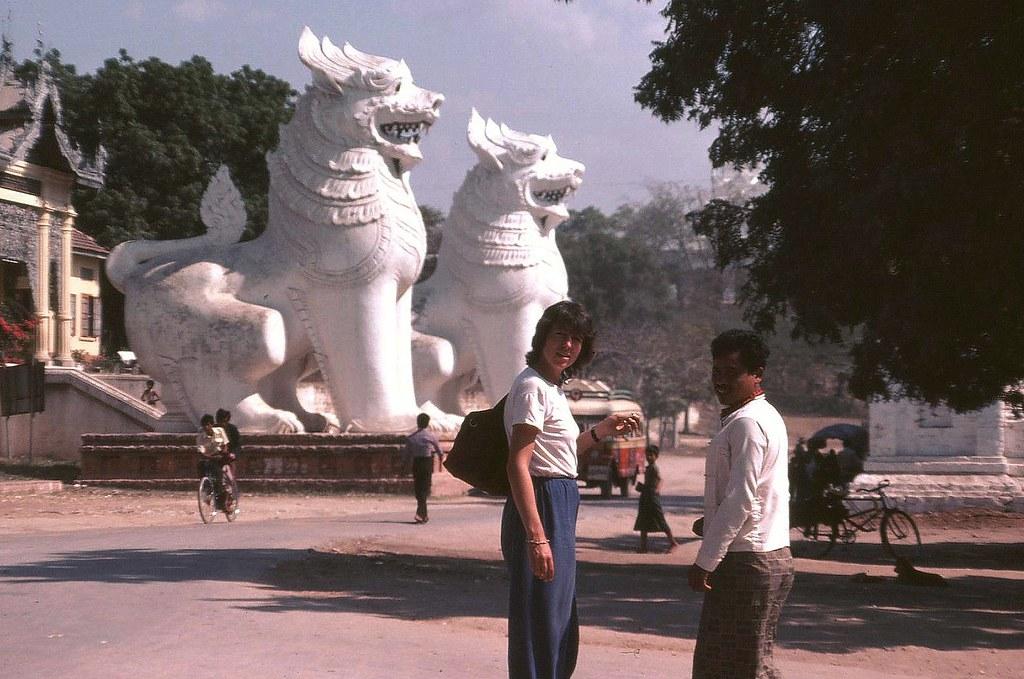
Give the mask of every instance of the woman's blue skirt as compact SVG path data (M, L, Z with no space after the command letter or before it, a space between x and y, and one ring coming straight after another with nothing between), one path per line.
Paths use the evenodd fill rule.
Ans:
M553 554L555 575L552 582L542 582L533 575L529 562L529 547L522 522L511 496L505 503L502 520L502 551L510 577L508 627L508 666L510 679L568 679L575 669L578 651L579 635L576 605L576 526L579 504L579 492L575 478L535 478L534 489L539 515Z

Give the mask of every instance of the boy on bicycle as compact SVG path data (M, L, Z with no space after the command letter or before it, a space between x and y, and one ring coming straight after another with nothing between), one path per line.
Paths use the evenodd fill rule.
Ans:
M197 447L201 458L199 467L201 475L207 475L215 479L224 490L224 511L230 511L235 499L231 497L232 482L233 478L230 466L232 456L228 450L229 441L225 432L222 428L214 426L214 416L205 413L200 419L201 429L197 435Z

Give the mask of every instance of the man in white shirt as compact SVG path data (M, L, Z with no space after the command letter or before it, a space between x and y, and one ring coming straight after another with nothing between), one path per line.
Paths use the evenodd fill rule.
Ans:
M689 572L689 584L694 591L705 593L693 662L693 679L774 679L781 676L773 663L772 652L780 613L793 581L793 565L789 547L788 439L785 424L777 411L765 399L761 384L769 351L759 336L745 330L729 330L716 337L711 346L713 362L712 379L717 397L723 406L720 432L711 440L706 458L705 505L702 546Z

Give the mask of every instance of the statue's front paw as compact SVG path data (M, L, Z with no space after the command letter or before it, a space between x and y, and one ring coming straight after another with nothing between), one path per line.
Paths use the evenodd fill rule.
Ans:
M342 428L338 419L333 413L319 413L324 418L325 422L322 431L329 433L342 433Z
M440 409L431 402L428 401L420 405L420 411L429 414L431 418L429 428L436 433L455 436L462 424L464 417L460 415L451 413L446 413Z
M305 431L305 428L297 416L293 413L287 411L279 410L272 413L268 416L268 424L265 431L276 434L291 433L300 433Z

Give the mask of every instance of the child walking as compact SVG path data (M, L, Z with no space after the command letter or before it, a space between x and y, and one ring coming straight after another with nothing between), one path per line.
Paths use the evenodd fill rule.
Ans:
M666 552L672 552L677 546L671 530L665 518L660 499L661 476L656 462L660 452L659 447L653 444L647 446L645 453L647 462L644 477L644 482L635 485L640 493L638 511L634 526L634 531L640 531L640 544L638 552L643 553L648 552L647 532L665 532L669 544Z

